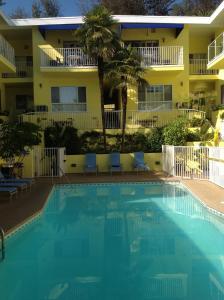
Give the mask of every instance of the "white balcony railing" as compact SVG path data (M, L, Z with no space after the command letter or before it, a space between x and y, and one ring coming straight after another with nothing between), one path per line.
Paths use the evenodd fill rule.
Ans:
M41 48L41 67L71 67L69 68L76 67L91 67L96 66L96 64L94 60L88 57L88 55L84 54L82 48Z
M210 63L214 61L216 59L222 54L224 53L224 32L223 32L208 46L208 63Z
M29 122L37 124L43 129L49 126L53 125L57 122L68 125L73 126L79 130L83 130L102 129L101 114L86 112L34 112L21 115L21 122ZM127 111L126 120L126 128L129 129L152 128L165 126L179 117L184 116L189 119L196 117L205 118L205 113L197 110L183 109L180 110L176 109L165 111ZM117 111L105 111L105 125L107 129L122 129L122 111L121 110Z
M0 34L0 55L1 55L5 58L13 65L15 65L15 53L14 49L4 37Z
M172 109L172 101L148 101L150 102L144 101L139 101L138 104L138 110L141 111L166 111Z
M207 59L190 59L190 75L218 75L219 71L217 70L208 70L207 67L207 63L208 63Z
M93 67L97 65L94 59L90 58L83 52L82 48L41 48L41 67ZM142 65L146 67L155 65L182 66L183 64L183 47L179 46L165 46L163 47L140 47L136 48L137 52L138 52L142 59Z
M72 104L64 103L52 103L52 112L85 112L87 110L87 106L86 103L70 103Z
M2 78L29 78L33 77L33 66L32 62L29 62L25 60L23 61L16 61L15 64L16 68L16 72L14 73L2 73Z
M182 66L183 64L183 47L181 46L164 46L160 47L140 47L136 48L137 52L141 56L142 60L142 65L146 67L159 65L161 66L165 65L170 66Z

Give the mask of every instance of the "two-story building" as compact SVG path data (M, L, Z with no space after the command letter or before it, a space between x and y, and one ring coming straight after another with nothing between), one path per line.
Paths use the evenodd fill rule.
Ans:
M44 128L56 121L66 122L81 130L101 129L100 95L96 62L85 54L75 37L75 32L83 21L82 17L64 17L37 19L25 19L11 20L0 12L0 83L1 101L0 110L2 115L8 114L12 120L22 115L22 120L35 122ZM136 130L159 126L166 124L181 114L194 114L204 116L203 111L209 111L215 104L224 104L224 1L210 17L156 16L113 16L118 22L117 29L123 41L135 48L142 58L142 64L145 69L145 78L148 83L143 86L130 86L128 91L127 124L127 129ZM122 116L120 95L118 91L114 91L112 96L105 88L105 106L106 128L111 129L120 129Z

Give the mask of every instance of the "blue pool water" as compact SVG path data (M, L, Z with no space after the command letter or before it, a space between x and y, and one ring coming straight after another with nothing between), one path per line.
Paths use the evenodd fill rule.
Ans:
M113 184L91 185L72 185L57 187L53 191L43 214L40 218L7 240L6 260L0 263L0 300L144 300L148 299L171 300L179 299L192 300L224 300L224 222L221 218L210 213L182 186L178 184L156 184Z

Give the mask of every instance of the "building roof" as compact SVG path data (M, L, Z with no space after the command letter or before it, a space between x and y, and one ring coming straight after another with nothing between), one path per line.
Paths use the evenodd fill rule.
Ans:
M224 0L213 13L210 17L183 16L159 16L121 15L114 15L114 17L119 23L142 24L146 23L165 24L188 24L209 25L211 24L216 25L220 24L224 17ZM4 16L4 15L1 11L1 15L9 25L14 26L22 27L27 26L55 25L70 25L68 24L78 25L83 23L83 16L69 17L65 17L43 18L37 18L15 19L11 20Z

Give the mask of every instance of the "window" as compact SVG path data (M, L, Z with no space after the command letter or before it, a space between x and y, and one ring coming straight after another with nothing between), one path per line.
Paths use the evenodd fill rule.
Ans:
M130 45L133 47L159 47L159 41L157 40L148 40L143 41L125 41L125 44Z
M148 110L160 108L162 109L165 108L171 108L172 106L172 85L147 85L143 86L139 86L138 97L138 109L141 110Z
M86 87L52 87L51 90L52 111L86 111Z

